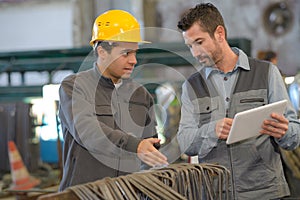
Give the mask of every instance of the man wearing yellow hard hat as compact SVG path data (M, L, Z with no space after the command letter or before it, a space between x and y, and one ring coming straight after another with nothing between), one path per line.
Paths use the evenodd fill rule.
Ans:
M148 43L141 39L139 22L129 13L121 10L109 10L96 18L90 43L93 47L97 58L93 68L68 76L63 80L59 91L60 97L60 105L59 114L64 140L63 164L64 163L63 175L59 189L63 190L70 186L94 181L107 177L114 177L138 171L144 166L159 166L168 164L166 157L155 148L159 141L155 129L155 120L152 107L154 103L153 98L143 86L133 81L130 76L137 62L136 55L138 48L138 43Z

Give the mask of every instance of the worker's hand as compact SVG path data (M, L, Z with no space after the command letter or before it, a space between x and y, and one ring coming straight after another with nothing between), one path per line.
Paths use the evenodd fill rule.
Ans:
M288 129L288 126L289 122L283 115L275 114L277 113L272 113L271 115L272 119L270 120L264 120L262 127L262 130L259 132L262 134L266 134L274 137L275 138L279 138L283 137Z
M227 139L229 133L232 125L233 119L229 118L224 118L220 120L219 120L216 125L215 130L216 134L219 139Z
M143 162L152 167L156 166L160 166L168 164L167 159L165 156L154 147L154 144L160 142L160 139L154 138L147 138L149 139L145 139L140 142L137 149L138 156Z

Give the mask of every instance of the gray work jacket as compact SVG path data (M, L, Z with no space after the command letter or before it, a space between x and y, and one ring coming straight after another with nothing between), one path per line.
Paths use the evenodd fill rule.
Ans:
M208 135L204 129L198 129L206 126L208 130L214 130L215 125L218 120L225 117L233 118L236 113L253 108L264 105L269 103L268 94L269 87L268 83L269 69L269 63L259 61L249 58L249 63L252 69L248 71L241 68L233 90L229 110L225 109L224 101L220 97L218 92L213 82L204 78L203 70L194 74L186 81L183 87L183 92L182 113L182 117L177 138L182 151L193 157L201 149L208 152L204 155L199 156L199 162L217 163L224 166L229 169L231 173L230 190L232 191L231 195L231 199L271 199L278 198L289 195L289 189L283 172L278 143L273 137L263 135L230 145L226 145L225 140L217 139L215 133ZM299 133L295 140L289 142L294 148L298 147L295 144L299 143ZM288 119L297 121L295 113L289 113ZM204 149L213 143L216 143L215 147ZM299 126L299 121L295 125ZM190 125L187 123L195 123ZM186 120L193 120L189 122Z
M71 75L67 77L63 80L59 91L60 97L59 115L64 139L64 143L63 162L64 166L63 175L59 190L63 190L68 187L73 185L85 183L108 177L115 177L140 170L141 164L136 154L138 145L143 138L156 137L154 116L151 107L153 104L153 99L149 92L139 84L129 79L123 81L121 86L116 88L110 79L103 77L95 65L94 68Z

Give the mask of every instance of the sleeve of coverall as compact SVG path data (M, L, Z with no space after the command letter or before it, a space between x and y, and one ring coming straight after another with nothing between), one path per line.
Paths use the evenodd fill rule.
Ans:
M295 109L293 108L288 95L286 87L284 83L281 75L276 65L271 64L269 74L270 74L269 79L269 99L270 103L278 101L285 99L288 99L288 106L284 115L289 121L288 131L286 133L281 139L275 139L278 144L284 149L288 150L292 150L298 147L300 143L300 123L298 118L297 120L297 115Z

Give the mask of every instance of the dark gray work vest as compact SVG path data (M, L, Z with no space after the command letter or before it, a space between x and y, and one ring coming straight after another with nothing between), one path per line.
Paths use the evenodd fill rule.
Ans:
M273 194L270 196L283 196L288 194L288 188L284 176L278 147L273 138L266 135L260 135L260 136L229 145L223 140L219 139L217 145L211 149L209 153L203 157L199 157L199 163L216 163L224 166L231 171L230 187L231 193L231 199L252 199L269 198L260 196L263 194ZM236 113L253 108L264 105L269 103L268 98L268 84L270 63L257 60L249 57L250 70L246 70L239 68L239 73L230 98L230 106L229 110L225 110L224 99L219 97L215 84L220 84L205 79L204 70L191 76L188 80L187 84L189 96L194 106L193 115L199 122L198 126L200 127L204 124L227 117L233 118ZM251 185L251 191L248 189Z
M220 98L216 88L214 84L218 84L219 83L214 83L209 79L206 80L204 74L204 70L194 74L188 79L189 95L192 102L193 102L195 114L200 113L199 126L212 120L216 120L219 118L228 117L233 118L236 113L253 108L264 105L268 103L268 83L269 63L251 58L249 58L250 70L246 70L239 68L240 71L230 98L230 109L225 111L224 104L224 100Z

